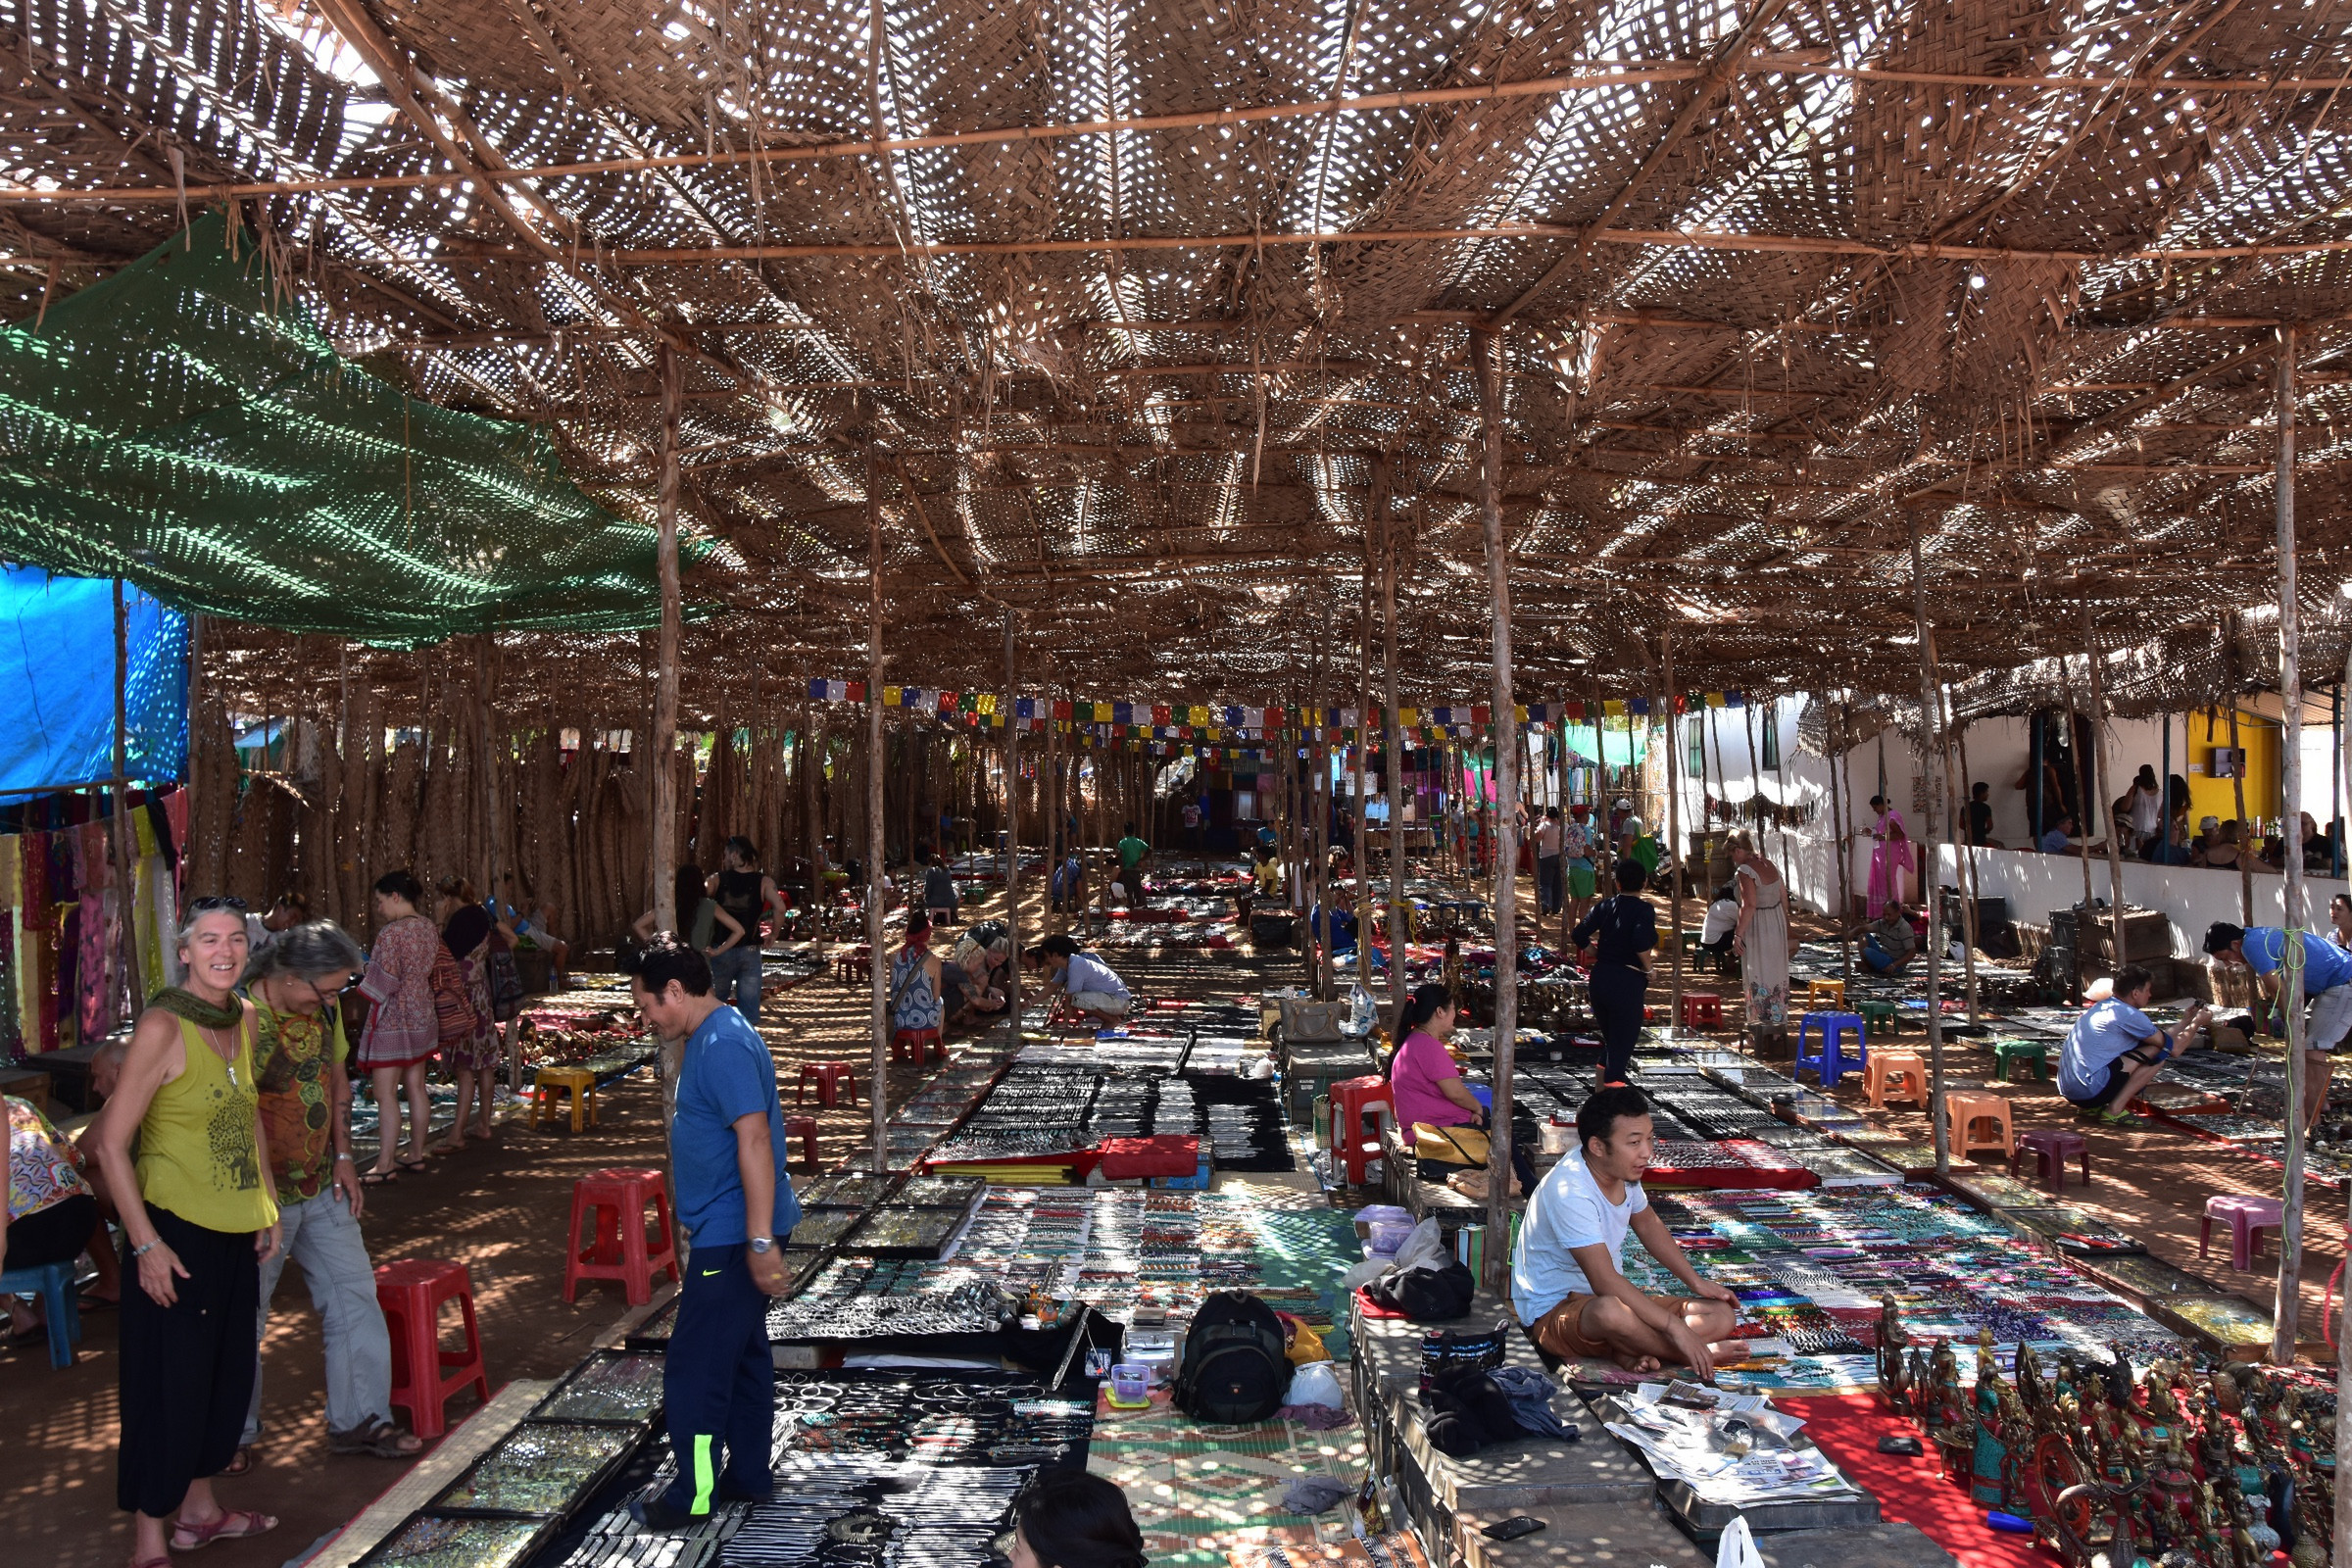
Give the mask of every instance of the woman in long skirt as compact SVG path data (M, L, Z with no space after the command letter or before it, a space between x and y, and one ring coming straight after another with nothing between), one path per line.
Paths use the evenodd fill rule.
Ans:
M1787 883L1776 867L1756 850L1750 836L1744 831L1734 834L1729 842L1740 906L1733 946L1740 957L1748 1030L1758 1046L1785 1035L1788 1008L1789 961Z

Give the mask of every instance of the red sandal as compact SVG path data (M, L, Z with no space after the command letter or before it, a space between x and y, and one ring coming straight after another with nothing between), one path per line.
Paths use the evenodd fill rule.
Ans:
M218 1519L202 1524L174 1521L169 1549L178 1552L193 1551L218 1541L242 1540L268 1533L279 1523L273 1517L247 1510L225 1510Z

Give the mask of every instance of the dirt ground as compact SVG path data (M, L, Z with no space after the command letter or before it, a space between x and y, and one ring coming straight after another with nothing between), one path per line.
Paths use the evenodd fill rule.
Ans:
M415 1256L456 1258L469 1269L492 1383L561 1375L625 1308L618 1286L585 1287L576 1305L562 1301L562 1236L574 1178L612 1164L662 1164L659 1088L645 1070L605 1096L604 1125L581 1134L505 1124L493 1149L474 1148L368 1196L365 1229L375 1260ZM127 1561L130 1532L113 1503L117 1363L115 1313L85 1315L80 1360L71 1370L51 1371L41 1340L0 1348L0 1430L16 1436L0 1494L0 1529L28 1559L67 1568L99 1568ZM325 1455L320 1333L296 1270L282 1280L264 1351L266 1428L254 1474L220 1484L226 1504L276 1513L280 1529L256 1542L223 1544L207 1560L216 1568L273 1568L297 1557L391 1486L404 1467L385 1461ZM2146 1132L2086 1126L2095 1181L2068 1187L2065 1199L2141 1237L2155 1252L2268 1306L2276 1272L2232 1274L2226 1251L2199 1261L2195 1234L2205 1198L2217 1192L2277 1193L2277 1169L2153 1123ZM844 1057L865 1063L869 992L836 983L827 973L766 999L766 1035L789 1093L801 1062ZM2339 1194L2314 1189L2306 1234L2302 1338L2317 1340L2320 1292L2343 1253L2344 1206ZM1993 1085L2015 1102L2018 1128L2077 1123L2048 1084ZM824 1164L838 1164L871 1127L866 1110L847 1107L818 1112ZM1303 971L1246 959L1216 968L1237 996ZM1948 1070L1957 1078L1990 1079L1990 1053L1957 1041L1947 1044ZM1902 1107L1882 1118L1927 1143L1926 1117ZM893 1099L910 1092L919 1071L906 1063L893 1069ZM474 1407L462 1396L450 1411L454 1422ZM1533 887L1522 881L1522 909L1533 910ZM1695 925L1701 907L1686 900L1685 918ZM1858 1076L1838 1096L1862 1099ZM1023 929L1041 928L1031 907Z

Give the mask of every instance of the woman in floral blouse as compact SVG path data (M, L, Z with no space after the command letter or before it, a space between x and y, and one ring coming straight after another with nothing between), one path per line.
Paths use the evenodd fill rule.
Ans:
M411 872L402 868L379 877L372 891L380 925L360 988L371 1004L356 1057L370 1076L378 1117L379 1150L372 1168L361 1178L366 1185L379 1185L395 1179L398 1169L420 1170L425 1166L430 1108L425 1086L426 1066L440 1047L432 983L435 956L441 950L440 932L416 906L423 888ZM405 1158L400 1156L397 1091L406 1089L409 1132Z

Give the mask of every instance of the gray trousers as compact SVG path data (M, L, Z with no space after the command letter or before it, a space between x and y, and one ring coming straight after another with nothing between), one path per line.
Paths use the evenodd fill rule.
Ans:
M387 1327L377 1300L373 1272L358 1220L331 1188L314 1199L280 1207L282 1245L277 1255L261 1266L258 1334L266 1342L271 1295L289 1259L300 1264L322 1324L327 1391L326 1419L330 1433L347 1432L390 1419L391 1359ZM262 1377L257 1371L243 1441L251 1443L260 1431Z
M760 1014L762 980L762 953L758 946L748 941L709 959L713 982L713 994L721 1003L732 1003L750 1023L758 1025Z

